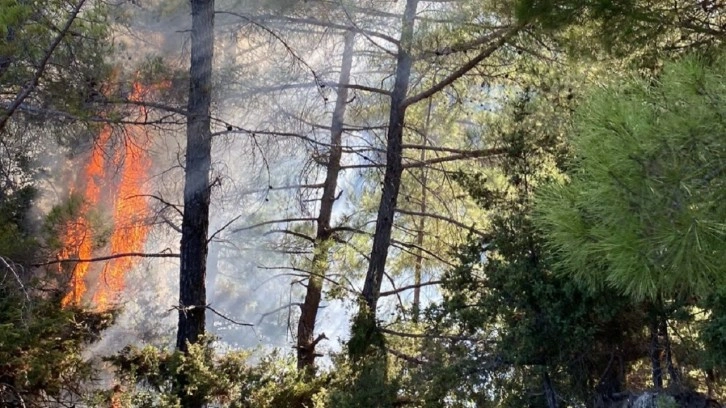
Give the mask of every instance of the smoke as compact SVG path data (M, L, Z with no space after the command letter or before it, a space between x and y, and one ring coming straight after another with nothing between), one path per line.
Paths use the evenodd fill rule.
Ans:
M227 347L266 350L278 348L292 353L312 245L298 235L314 236L319 190L309 187L321 183L325 175L317 161L324 161L335 94L331 87L322 85L337 82L342 38L321 27L301 35L280 22L266 26L223 13L218 15L216 36L213 164L207 299L210 309L207 314L207 328ZM105 332L102 340L87 351L88 356L113 354L128 344L150 344L172 347L176 333L179 265L177 259L144 259L126 274L126 286L119 299L122 311L115 325ZM187 0L144 2L143 7L127 4L118 8L119 41L129 53L122 56L124 70L131 71L152 56L158 57L179 73L188 66L187 29L191 26ZM184 121L151 129L149 150L154 164L147 181L155 214L145 248L147 253L178 252L185 134ZM318 315L317 333L325 333L329 340L320 344L320 352L336 351L348 336L350 315L356 306L347 290L355 292L362 287L360 254L346 248L332 256L330 277L341 286L326 282L328 289ZM350 203L361 198L361 172L347 172L340 178L341 195L334 210L333 221L366 224L365 216ZM315 2L269 0L265 2L219 1L217 9L249 14L291 10L295 6L315 11ZM381 110L379 123L358 122L358 118L376 118L376 103L381 97L352 92L349 106L350 126L381 126L385 114ZM382 135L373 130L360 135L351 145L378 145ZM363 72L369 69L363 59L356 58L353 79L365 84ZM167 96L184 95L186 84L173 80ZM367 153L363 158L347 158L346 164L369 163L376 153ZM358 253L368 251L366 239L356 244ZM160 100L183 108L184 100ZM394 311L395 301L382 307Z

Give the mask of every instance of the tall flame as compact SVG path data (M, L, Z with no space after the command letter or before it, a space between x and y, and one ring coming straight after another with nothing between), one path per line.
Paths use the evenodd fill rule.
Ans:
M81 260L92 258L101 238L88 220L90 212L100 206L102 197L110 202L113 227L107 248L114 255L142 252L149 229L145 222L151 212L148 203L143 197L151 163L148 153L149 137L144 127L139 125L126 125L124 141L120 146L112 144L112 128L106 124L102 130L82 174L79 189L83 198L79 217L67 228L62 237L64 249L59 256L68 260L73 252ZM124 287L124 274L137 264L139 258L119 256L104 265L93 293L88 297L89 262L79 262L75 264L71 277L71 288L62 301L64 306L80 304L90 297L93 306L98 310L106 310L113 306ZM129 99L140 102L147 89L137 82ZM148 113L145 107L139 107L139 122L143 121Z

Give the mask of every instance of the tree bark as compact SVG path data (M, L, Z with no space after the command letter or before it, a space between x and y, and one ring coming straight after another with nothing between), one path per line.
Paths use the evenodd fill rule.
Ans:
M319 213L317 220L317 227L311 271L298 325L297 344L297 366L299 370L308 369L312 374L316 355L315 348L318 340L313 339L317 315L321 299L324 278L328 270L328 254L331 235L331 220L333 206L336 200L336 194L338 178L341 170L342 144L342 138L349 88L345 86L339 86L337 90L336 102L331 123L331 143ZM340 75L338 83L344 85L349 84L352 65L355 33L346 32Z
M663 337L663 347L665 356L665 360L669 377L669 387L673 387L675 385L681 386L681 380L679 372L673 361L672 351L670 339L668 331L668 325L666 317L662 316L660 323L660 333Z
M402 154L403 150L403 132L406 110L410 106L434 95L453 83L490 56L523 28L523 24L501 29L487 38L491 44L450 74L429 88L413 96L407 97L412 65L411 51L418 0L407 0L403 16L393 91L391 93L391 102L387 138L386 163L382 194L378 211L372 249L362 295L363 306L367 309L359 311L359 321L364 315L374 323L376 319L376 309L386 262L403 168ZM467 155L432 159L425 162L404 166L408 169L462 158L479 156L479 153L475 155ZM363 168L369 165L348 166L345 168ZM370 333L358 333L362 336L372 338ZM499 153L496 149L485 154ZM363 326L372 327L370 321Z
M652 378L654 389L659 390L663 389L663 378L661 360L661 347L658 338L658 332L659 324L657 316L653 316L650 326L650 342L649 353L651 361L652 374Z
M206 292L205 287L210 195L209 177L211 165L211 144L212 140L210 126L211 82L214 36L214 0L192 0L191 58L187 126L187 141L185 167L184 208L180 256L180 296L178 330L176 347L186 353L189 344L194 344L204 332L205 321Z
M191 0L192 17L190 83L188 102L186 159L185 165L184 204L180 258L179 319L176 346L181 352L186 353L190 345L196 343L205 331L206 293L205 283L208 246L207 239L209 223L211 150L212 139L210 126L211 82L214 39L214 0ZM204 396L194 392L189 392L190 381L185 372L179 372L176 392L183 408L201 408L204 404Z
M370 259L363 290L362 297L368 310L362 312L375 321L376 309L389 248L395 210L397 202L403 168L402 161L403 131L406 109L404 102L407 97L412 64L411 47L413 37L415 17L419 0L407 0L403 16L399 52L398 52L394 86L391 99L387 137L386 169L384 177L382 194L377 217L376 226Z

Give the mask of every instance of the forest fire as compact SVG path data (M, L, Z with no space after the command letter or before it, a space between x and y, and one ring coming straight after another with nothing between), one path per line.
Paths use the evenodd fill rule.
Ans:
M149 228L145 221L150 212L149 204L143 197L151 161L148 154L149 138L143 125L131 124L124 127L122 142L112 139L113 130L110 125L104 125L87 163L72 192L81 196L80 215L65 230L62 239L64 249L59 256L63 259L77 258L83 260L91 259L97 253L104 252L113 255L142 252ZM124 287L124 274L137 264L138 258L120 256L105 263L101 269L90 262L79 262L74 265L71 276L70 289L62 301L64 306L81 304L90 300L90 305L97 310L107 310L113 306ZM99 225L94 225L94 215L104 208L110 213L103 218L112 220L110 234ZM145 93L150 90L136 81L130 99L139 102ZM137 122L143 122L148 114L146 107L138 107ZM96 220L95 224L104 224ZM93 287L88 286L94 281Z

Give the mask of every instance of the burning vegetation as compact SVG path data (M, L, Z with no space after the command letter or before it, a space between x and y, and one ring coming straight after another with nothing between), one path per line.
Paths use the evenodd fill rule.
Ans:
M135 116L121 127L118 139L113 125L104 125L90 155L71 192L80 197L81 202L77 217L68 223L62 235L62 248L59 259L78 259L72 266L69 289L62 302L64 306L88 304L99 312L113 307L124 287L124 275L137 264L138 258L124 255L142 253L149 230L147 222L150 214L147 186L151 164L148 128L141 125L148 117L147 107L139 106ZM141 102L146 94L165 86L147 86L135 81L130 99L135 102ZM104 218L111 221L108 231L104 231L103 223L93 222L99 213L104 213ZM114 258L100 265L88 261L99 255L109 255Z

